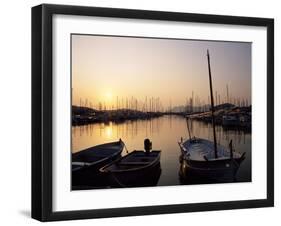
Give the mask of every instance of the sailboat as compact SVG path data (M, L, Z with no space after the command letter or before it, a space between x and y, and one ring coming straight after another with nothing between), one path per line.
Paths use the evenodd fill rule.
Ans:
M211 72L209 51L207 50L208 67L209 75L210 92L211 102L212 123L213 131L213 141L208 140L203 138L191 137L191 135L187 118L187 126L189 135L189 139L185 141L182 138L179 144L182 154L182 159L187 167L190 173L194 176L201 178L205 178L209 180L220 181L227 181L235 179L235 176L239 168L241 163L245 158L245 153L242 154L233 150L232 139L229 144L229 149L221 145L217 144L215 125L214 107L214 103Z

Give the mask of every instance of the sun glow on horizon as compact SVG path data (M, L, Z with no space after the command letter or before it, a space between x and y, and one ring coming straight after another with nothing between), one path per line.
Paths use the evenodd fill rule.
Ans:
M106 100L111 102L113 98L113 95L111 91L106 91L104 95L105 95L105 98Z

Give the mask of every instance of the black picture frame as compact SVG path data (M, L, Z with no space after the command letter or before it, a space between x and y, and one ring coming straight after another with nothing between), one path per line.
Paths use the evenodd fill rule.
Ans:
M71 220L77 219L115 217L141 215L174 213L200 211L239 209L246 208L269 207L274 206L274 19L230 16L194 14L172 12L150 11L126 9L55 5L43 4L32 8L32 218L42 221ZM55 212L52 209L52 108L52 100L53 96L52 91L52 17L56 14L124 18L170 21L205 23L229 25L242 25L267 27L267 199L236 201L216 202L189 204L176 204L153 206L88 210Z

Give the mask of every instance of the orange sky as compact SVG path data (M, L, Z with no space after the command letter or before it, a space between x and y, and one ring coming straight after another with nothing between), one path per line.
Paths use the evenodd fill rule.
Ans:
M160 39L104 36L84 35L72 35L72 73L73 105L79 105L80 99L84 102L88 101L95 107L101 102L109 106L115 106L117 97L124 100L134 97L141 101L151 97L160 98L164 108L167 108L171 102L173 106L185 104L187 98L191 97L193 91L194 97L199 96L201 103L208 101L209 91L207 59L206 54L208 48L210 52L212 73L213 79L213 90L217 92L220 96L221 102L226 99L226 86L228 83L230 96L236 98L247 99L251 103L251 43L224 42Z

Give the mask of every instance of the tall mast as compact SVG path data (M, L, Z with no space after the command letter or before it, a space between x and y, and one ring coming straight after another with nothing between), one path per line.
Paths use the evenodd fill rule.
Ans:
M230 100L229 99L229 93L228 84L226 85L227 97L227 102L228 104Z
M215 124L214 107L213 89L212 84L212 80L210 64L210 60L209 51L207 50L208 67L209 73L209 77L210 91L211 107L212 118L213 130L214 142L214 146L215 158L219 157L217 155L217 142L216 137Z

